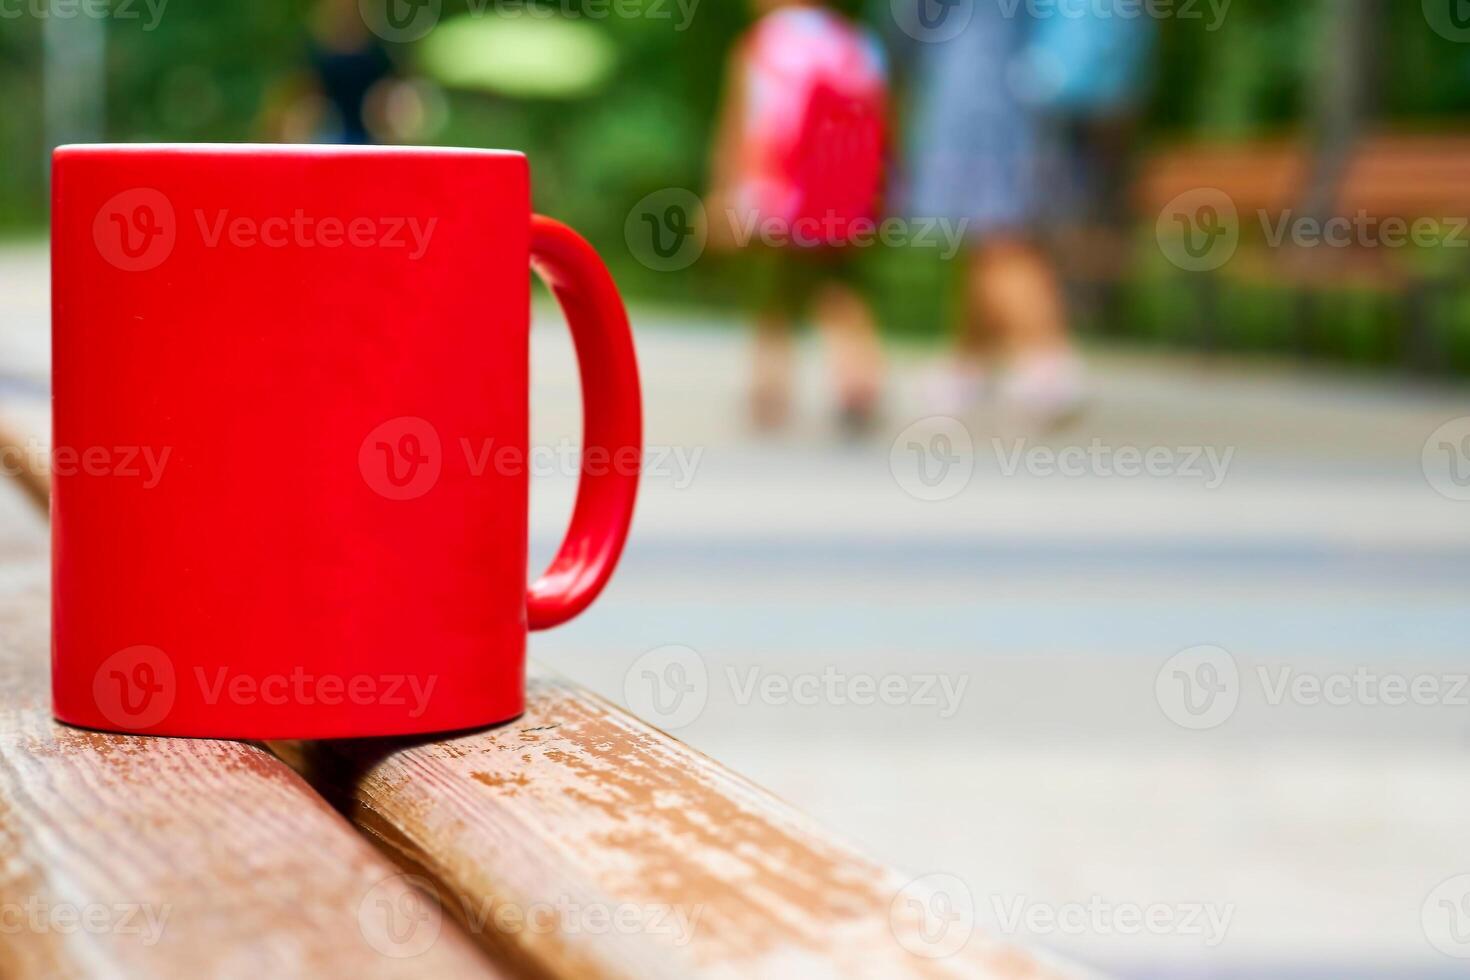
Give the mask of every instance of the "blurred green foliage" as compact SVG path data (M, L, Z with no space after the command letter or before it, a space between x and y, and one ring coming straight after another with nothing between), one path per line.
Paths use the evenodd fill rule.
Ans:
M745 289L739 264L709 254L681 274L655 273L633 260L623 240L623 222L634 203L655 190L678 186L702 192L727 51L752 17L748 5L730 0L700 0L685 30L675 0L660 0L670 17L608 17L609 0L556 0L554 9L588 13L585 21L606 37L615 60L605 85L573 98L515 98L478 91L448 91L436 143L524 149L532 163L537 208L578 226L603 251L628 293L669 303L738 304ZM135 19L106 22L106 140L235 141L258 137L263 106L305 65L308 0L170 0L153 31ZM1242 138L1289 129L1309 115L1316 61L1329 54L1321 40L1342 8L1336 1L1233 0L1220 30L1208 31L1205 20L1163 20L1153 99L1145 114L1145 137L1150 142L1202 135ZM1470 113L1470 45L1455 44L1429 30L1417 2L1379 4L1377 114L1397 125L1450 129ZM26 12L42 0L24 0L17 16L0 17L0 83L8 99L0 120L0 234L40 233L46 215L40 19ZM949 308L955 270L926 249L875 256L868 265L884 323L901 334L938 334ZM1164 281L1144 274L1130 288L1129 316L1135 333L1147 336L1162 320L1152 314L1178 302ZM1256 297L1230 317L1241 347L1271 348L1278 330L1246 309L1276 303ZM1349 359L1378 357L1383 347L1371 324L1351 330ZM443 0L443 16L497 16L495 0ZM883 17L887 0L845 0L846 11ZM390 45L394 58L408 75L416 71L416 45Z

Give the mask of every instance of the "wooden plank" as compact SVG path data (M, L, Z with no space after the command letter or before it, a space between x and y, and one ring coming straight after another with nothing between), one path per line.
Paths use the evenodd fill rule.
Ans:
M1408 221L1421 217L1448 221L1470 215L1470 183L1465 179L1470 170L1470 140L1448 136L1441 138L1379 136L1365 142L1358 148L1345 174L1338 202L1338 212L1352 217L1362 210L1379 219L1395 217Z
M18 427L6 417L5 405L0 401L0 468L15 481L15 485L44 513L49 510L50 479L48 468L36 464L34 454L48 452L49 440L41 441L35 436L26 436L21 433L37 431L33 426Z
M54 723L49 712L48 544L44 522L9 482L0 481L0 936L0 974L9 978L111 976L496 976L484 957L451 925L436 932L433 916L413 917L428 906L405 877L286 766L258 746L234 742L108 735Z
M585 978L902 977L1059 978L1091 975L1042 953L999 942L978 931L961 898L867 859L791 807L710 759L533 662L528 670L528 712L514 723L449 739L379 739L271 743L271 747L432 894L426 913L432 922L467 933L508 974Z
M283 744L277 749L391 852L441 884L440 899L495 956L533 973L582 977L906 976L1051 977L1079 975L1075 970L971 931L973 923L925 919L926 885L867 860L790 807L696 751L533 663L526 716L500 728L418 745L392 740ZM622 915L624 928L603 926Z
M1251 143L1199 143L1176 146L1157 151L1144 160L1140 175L1133 188L1134 204L1139 214L1151 222L1164 207L1180 195L1204 188L1215 188L1226 191L1243 217L1261 209L1272 215L1295 205L1310 171L1310 156L1300 141L1262 141Z
M1335 201L1336 213L1352 217L1362 210L1380 219L1392 216L1410 221L1420 217L1452 219L1470 214L1470 185L1464 178L1470 163L1470 139L1450 135L1376 134L1360 141L1349 153ZM1206 187L1218 188L1230 195L1242 215L1262 209L1272 216L1297 205L1311 167L1311 156L1304 140L1220 144L1210 143L1185 144L1156 151L1146 159L1133 193L1141 215L1151 216L1180 194Z

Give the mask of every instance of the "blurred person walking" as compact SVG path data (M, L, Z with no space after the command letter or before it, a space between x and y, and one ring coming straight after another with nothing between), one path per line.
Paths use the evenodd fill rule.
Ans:
M873 313L862 289L855 253L872 234L883 178L887 101L887 70L877 39L822 4L797 0L754 0L758 21L738 40L730 58L713 152L708 208L712 246L742 249L755 282L755 344L751 407L754 423L765 430L782 425L789 416L794 365L792 332L798 317L811 312L828 351L842 425L851 432L866 430L875 418L882 392L883 358Z
M1079 77L1074 70L1079 48L1095 53L1090 30L1099 20L1122 21L1088 13L1051 8L1044 18L1025 5L976 0L969 21L953 36L928 36L909 28L903 46L913 74L905 201L910 216L951 221L964 233L968 244L964 315L953 351L929 376L925 394L934 410L951 415L968 414L991 387L1007 413L1039 428L1060 424L1075 415L1085 403L1085 368L1070 335L1058 270L1038 241L1048 200L1057 190L1044 176L1046 110L1049 104L1061 104L1099 82L1096 65L1113 63L1103 56ZM933 27L933 18L921 19L923 0L904 0L913 4L913 19L898 22Z
M383 42L370 31L356 0L319 0L309 18L305 68L276 86L266 99L258 127L271 142L347 144L402 143L422 137L428 110L422 89L402 77Z
M1114 307L1118 285L1130 263L1133 217L1128 202L1142 101L1147 91L1158 26L1152 17L1112 14L1092 3L1080 4L1067 15L1036 20L1020 60L1021 95L1040 115L1047 233L1067 279L1074 311L1095 317Z
M1059 180L1068 203L1065 213L1091 218L1114 215L1121 200L1121 178L1137 126L1141 100L1146 94L1157 29L1153 19L1145 16L1126 17L1101 11L1089 2L1070 14L1039 19L1028 33L1018 66L1018 87L1023 101L1038 112L1047 154L1055 157L1056 170L1047 174L1048 199L1057 188L1052 178Z

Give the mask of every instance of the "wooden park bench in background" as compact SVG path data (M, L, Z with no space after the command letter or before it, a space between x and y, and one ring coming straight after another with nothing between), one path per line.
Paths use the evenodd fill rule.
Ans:
M862 857L787 805L709 759L567 681L532 666L527 715L511 724L455 737L272 744L112 735L72 729L50 719L48 682L48 535L36 503L46 498L46 474L35 468L0 486L0 914L0 972L10 978L86 976L563 977L1065 977L1082 972L976 931L960 949L938 958L925 955L924 893L904 875ZM9 407L0 412L21 457L34 458L44 413Z
M1406 360L1419 371L1434 371L1444 362L1436 322L1447 290L1470 269L1470 250L1449 250L1428 263L1411 248L1385 248L1358 241L1348 247L1294 247L1289 233L1280 245L1270 245L1261 231L1262 216L1275 227L1289 211L1294 219L1365 218L1378 223L1393 217L1409 225L1420 219L1443 222L1445 234L1456 233L1460 242L1470 241L1462 222L1470 215L1470 138L1454 136L1375 135L1349 142L1340 160L1327 163L1302 140L1183 145L1159 151L1145 160L1132 197L1139 222L1151 229L1165 207L1181 195L1209 187L1225 192L1237 208L1242 234L1238 255L1214 275L1194 274L1201 298L1201 344L1210 347L1216 318L1215 275L1234 282L1287 287L1298 295L1298 329L1309 329L1313 302L1327 289L1366 286L1398 297L1406 334L1402 345Z

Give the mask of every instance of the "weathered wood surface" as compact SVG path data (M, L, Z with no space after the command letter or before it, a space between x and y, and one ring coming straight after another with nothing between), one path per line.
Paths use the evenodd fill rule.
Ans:
M689 747L534 663L529 667L528 713L514 723L453 738L385 739L272 743L269 747L378 844L430 898L393 919L395 952L429 949L414 965L429 968L429 954L458 957L464 932L506 973L538 977L613 978L766 977L822 978L971 977L1013 980L1086 976L1086 972L1040 953L995 940L977 928L965 898L868 860L791 807ZM30 444L46 435L0 406L0 422L10 422ZM295 873L310 879L316 866L303 839ZM336 976L356 968L332 963Z
M32 405L17 406L10 402L0 400L0 472L13 479L15 483L44 513L49 509L50 478L49 469L42 461L49 450L49 439L44 437L45 423L36 416L39 409Z
M49 712L48 543L44 521L8 481L0 481L0 977L15 978L91 977L494 976L484 956L450 925L423 953L403 937L426 906L403 875L285 765L258 746L233 742L106 735L54 723ZM428 917L420 938L437 923Z
M282 745L279 750L385 848L439 883L443 905L503 961L544 975L587 977L1054 977L1078 974L981 934L957 907L955 920L925 916L926 884L869 862L784 803L701 754L533 664L527 715L503 727L439 741L366 740Z

